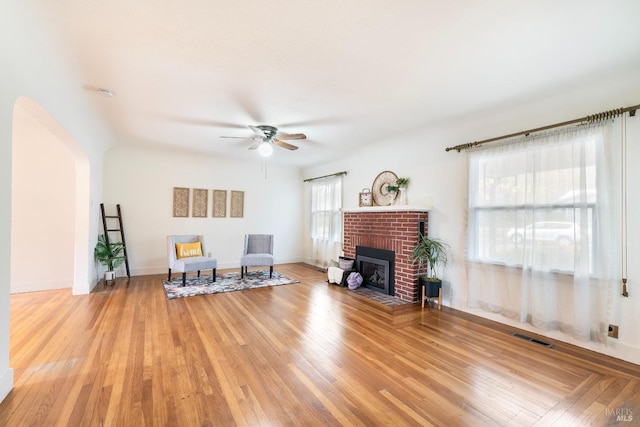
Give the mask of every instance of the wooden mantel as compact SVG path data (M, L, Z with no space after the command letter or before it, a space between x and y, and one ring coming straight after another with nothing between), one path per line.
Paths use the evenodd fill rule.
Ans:
M394 205L390 206L381 206L361 207L341 209L343 213L377 212L428 212L432 209L428 207L419 206L407 205Z

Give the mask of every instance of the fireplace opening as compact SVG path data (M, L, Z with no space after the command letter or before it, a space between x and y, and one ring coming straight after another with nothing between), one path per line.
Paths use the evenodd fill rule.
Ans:
M369 288L388 295L394 295L394 276L395 252L387 250L360 246L356 246L356 268L363 278L362 286Z
M369 287L386 294L389 295L389 262L387 261L377 259L364 256L360 256L356 258L359 261L358 265L358 269L363 278L363 286Z

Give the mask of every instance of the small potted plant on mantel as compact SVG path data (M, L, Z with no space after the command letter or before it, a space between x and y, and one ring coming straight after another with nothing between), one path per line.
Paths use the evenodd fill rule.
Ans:
M400 205L406 205L408 204L407 199L407 189L406 189L409 183L409 178L405 177L401 177L396 180L396 181L395 185L398 187L398 191L400 196Z
M115 269L125 261L125 256L123 255L124 245L119 242L108 242L104 234L100 234L98 237L98 241L94 250L94 258L101 264L107 267L107 271L105 273L105 282L110 281L115 279Z
M440 239L432 238L422 235L417 244L413 249L408 259L413 263L418 266L418 271L426 271L419 275L419 281L420 289L425 289L425 296L430 298L438 297L442 285L442 281L437 274L437 270L440 266L445 267L448 261L448 255L449 245Z
M399 193L400 197L399 205L407 205L406 194L406 188L409 182L409 178L401 177L396 179L395 183L392 185L387 185L386 189L389 192Z
M395 185L399 188L406 188L409 182L409 178L403 177L397 178Z

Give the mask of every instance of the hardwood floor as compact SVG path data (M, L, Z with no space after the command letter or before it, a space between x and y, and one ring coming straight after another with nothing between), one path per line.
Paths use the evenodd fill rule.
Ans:
M413 304L394 307L385 306L325 282L325 275L304 264L277 265L275 270L302 283L174 300L166 300L159 275L118 279L114 286L100 286L90 295L72 297L69 290L11 295L11 365L15 370L15 388L0 406L0 426L109 426L358 425L425 426L637 425L640 419L640 367L558 342L550 349L512 337L513 328L444 307L442 311ZM632 422L617 420L620 415L634 418Z

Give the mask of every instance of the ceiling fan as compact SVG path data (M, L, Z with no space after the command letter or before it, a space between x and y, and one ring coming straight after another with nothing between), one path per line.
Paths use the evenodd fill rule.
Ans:
M264 157L271 155L273 149L272 146L275 145L293 151L300 148L296 146L283 141L286 140L295 140L306 139L306 135L302 133L290 134L286 134L278 133L278 129L274 126L264 125L255 126L249 125L248 127L256 134L251 138L256 142L249 147L249 150L253 150L258 149L261 155L266 156ZM222 138L236 138L245 139L249 137L219 136Z

